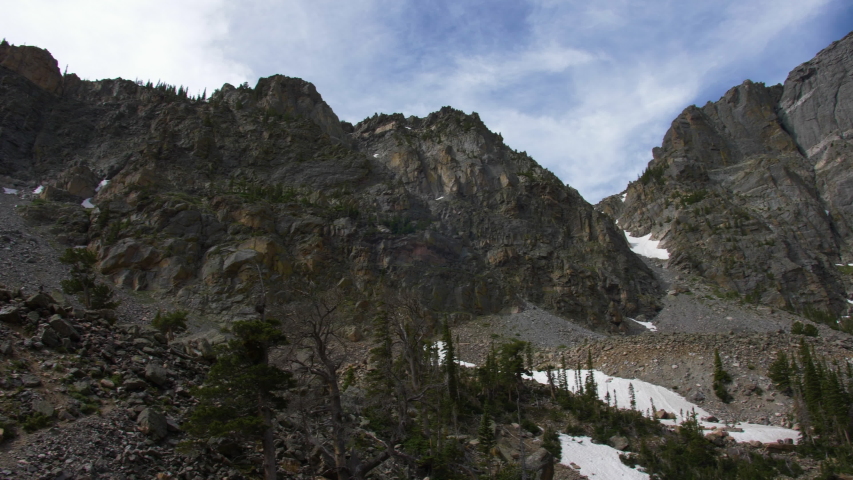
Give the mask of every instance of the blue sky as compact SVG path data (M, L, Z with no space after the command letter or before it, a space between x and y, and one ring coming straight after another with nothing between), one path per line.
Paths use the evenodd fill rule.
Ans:
M340 118L355 123L377 112L423 116L446 105L479 114L490 129L501 132L509 147L526 151L592 202L620 191L646 167L652 147L659 145L669 124L686 106L718 100L726 90L747 79L772 84L783 82L789 71L853 29L853 5L847 0L647 0L555 1L339 0L238 1L202 0L130 2L33 0L7 5L0 21L0 34L13 44L37 45L51 51L61 66L87 79L123 77L188 85L192 91L213 90L226 82L237 84L277 73L311 80Z

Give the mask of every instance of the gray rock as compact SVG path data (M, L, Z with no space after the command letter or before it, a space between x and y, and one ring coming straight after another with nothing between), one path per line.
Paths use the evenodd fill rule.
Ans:
M168 434L168 423L165 415L151 408L144 408L137 418L137 423L139 430L143 433L152 437L157 440L165 438Z
M51 304L56 302L49 294L43 293L38 293L27 298L25 302L26 306L31 309L48 309Z
M618 450L624 451L628 448L629 442L627 438L623 436L615 435L608 439L608 445Z
M48 417L53 417L55 410L53 405L49 402L45 400L41 399L37 399L32 402L32 409L36 412Z
M20 309L15 306L6 306L1 308L0 309L0 322L11 324L20 324Z
M29 374L21 375L20 380L23 386L29 388L34 388L40 386L42 383L40 379L34 375Z
M62 345L62 340L53 328L46 326L47 327L42 327L36 335L35 340L43 344L48 347L53 348L58 347Z
M38 312L36 311L31 311L27 313L26 317L28 321L32 323L36 323L40 320L40 316Z
M73 390L83 395L90 395L92 392L91 386L91 382L87 379L75 382L72 384Z
M122 382L122 387L129 391L136 391L143 390L147 387L147 383L144 380L134 377L124 379L123 384Z
M50 319L49 323L50 327L56 331L61 338L69 338L74 341L80 340L80 336L76 329L72 326L70 322L57 315L53 315Z
M540 448L525 459L525 465L528 470L528 478L535 480L552 480L554 476L554 457L545 448Z
M161 366L151 363L149 363L145 369L145 378L149 381L161 387L168 387L171 383L170 372Z
M7 356L12 356L13 353L12 342L7 340L7 341L0 342L0 355Z

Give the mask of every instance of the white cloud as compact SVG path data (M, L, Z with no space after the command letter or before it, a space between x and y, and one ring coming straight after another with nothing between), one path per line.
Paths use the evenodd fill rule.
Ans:
M15 8L6 8L0 22L0 28L10 43L34 45L49 49L63 70L67 64L70 72L91 80L118 77L166 82L188 86L193 94L207 87L208 93L225 82L238 83L249 80L250 69L238 60L226 57L216 44L228 37L228 22L224 14L224 0L174 2L162 0L139 2L114 2L87 0L71 2L42 0L15 3Z
M278 73L310 80L340 117L355 122L376 112L425 115L445 105L479 113L489 127L502 133L510 147L525 150L592 201L619 191L642 170L673 119L691 102L702 104L750 76L756 81L776 81L803 59L790 53L807 43L825 42L826 32L814 27L843 5L843 0L725 0L718 2L629 1L533 0L503 12L504 3L450 2L308 0L227 2L220 0L125 2L32 0L5 10L0 27L10 42L46 46L71 71L91 79L119 76L187 85L194 91L247 81ZM761 61L770 49L779 54L771 73Z

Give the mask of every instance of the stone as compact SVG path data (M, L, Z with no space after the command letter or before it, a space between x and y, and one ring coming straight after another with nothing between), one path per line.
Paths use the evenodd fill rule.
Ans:
M552 480L554 477L554 456L544 448L540 448L525 459L525 465L528 469L528 478L535 480Z
M72 385L73 390L83 395L88 395L92 394L91 383L88 379L75 382Z
M618 450L624 451L628 449L629 443L628 439L624 436L614 435L608 439L608 445Z
M49 309L51 304L56 303L54 299L47 294L42 292L35 294L26 299L25 304L28 308L33 309Z
M62 340L53 328L48 326L46 327L42 326L34 338L34 339L46 346L52 348L58 347L62 345Z
M7 341L0 342L0 355L6 356L8 357L13 355L13 353L12 342L7 340Z
M42 383L40 379L34 375L29 374L21 375L20 379L24 387L31 388L39 387Z
M0 65L18 73L42 89L56 96L62 92L63 78L58 67L58 63L47 50L32 46L18 46L8 44L0 46Z
M169 371L162 367L153 363L149 363L145 369L145 378L149 381L161 387L166 387L172 384Z
M50 327L57 332L58 335L63 338L68 338L74 341L80 340L80 336L76 329L73 327L69 321L64 319L57 314L52 316L49 321Z
M142 433L150 436L157 440L165 438L168 434L168 424L165 415L150 407L142 410L137 418L137 422L138 428Z
M108 379L102 379L98 381L101 387L106 389L110 389L110 390L115 388L115 383L112 381Z
M135 377L125 378L122 383L122 387L129 391L136 391L143 390L147 387L147 383L143 380Z
M38 323L40 319L40 317L39 312L35 311L31 311L27 313L26 317L28 322L33 323Z
M20 324L20 308L13 306L5 306L0 309L0 322L11 324Z
M32 402L32 410L47 417L53 417L55 410L52 404L45 400L41 399L37 399Z

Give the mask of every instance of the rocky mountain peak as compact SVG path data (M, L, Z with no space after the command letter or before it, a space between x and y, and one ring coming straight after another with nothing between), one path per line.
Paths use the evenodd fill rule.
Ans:
M669 265L704 277L722 291L756 302L804 312L830 320L845 311L850 282L834 265L853 258L851 241L853 178L849 172L853 156L850 140L853 117L851 82L853 35L848 35L790 73L785 85L770 86L749 81L729 90L723 97L700 108L692 105L675 119L644 173L626 189L624 203L615 196L600 203L599 209L615 217L626 230L638 235L653 234L671 253Z
M0 46L0 65L19 74L44 90L53 94L61 94L63 81L56 59L45 49L32 46L15 46L4 41Z

